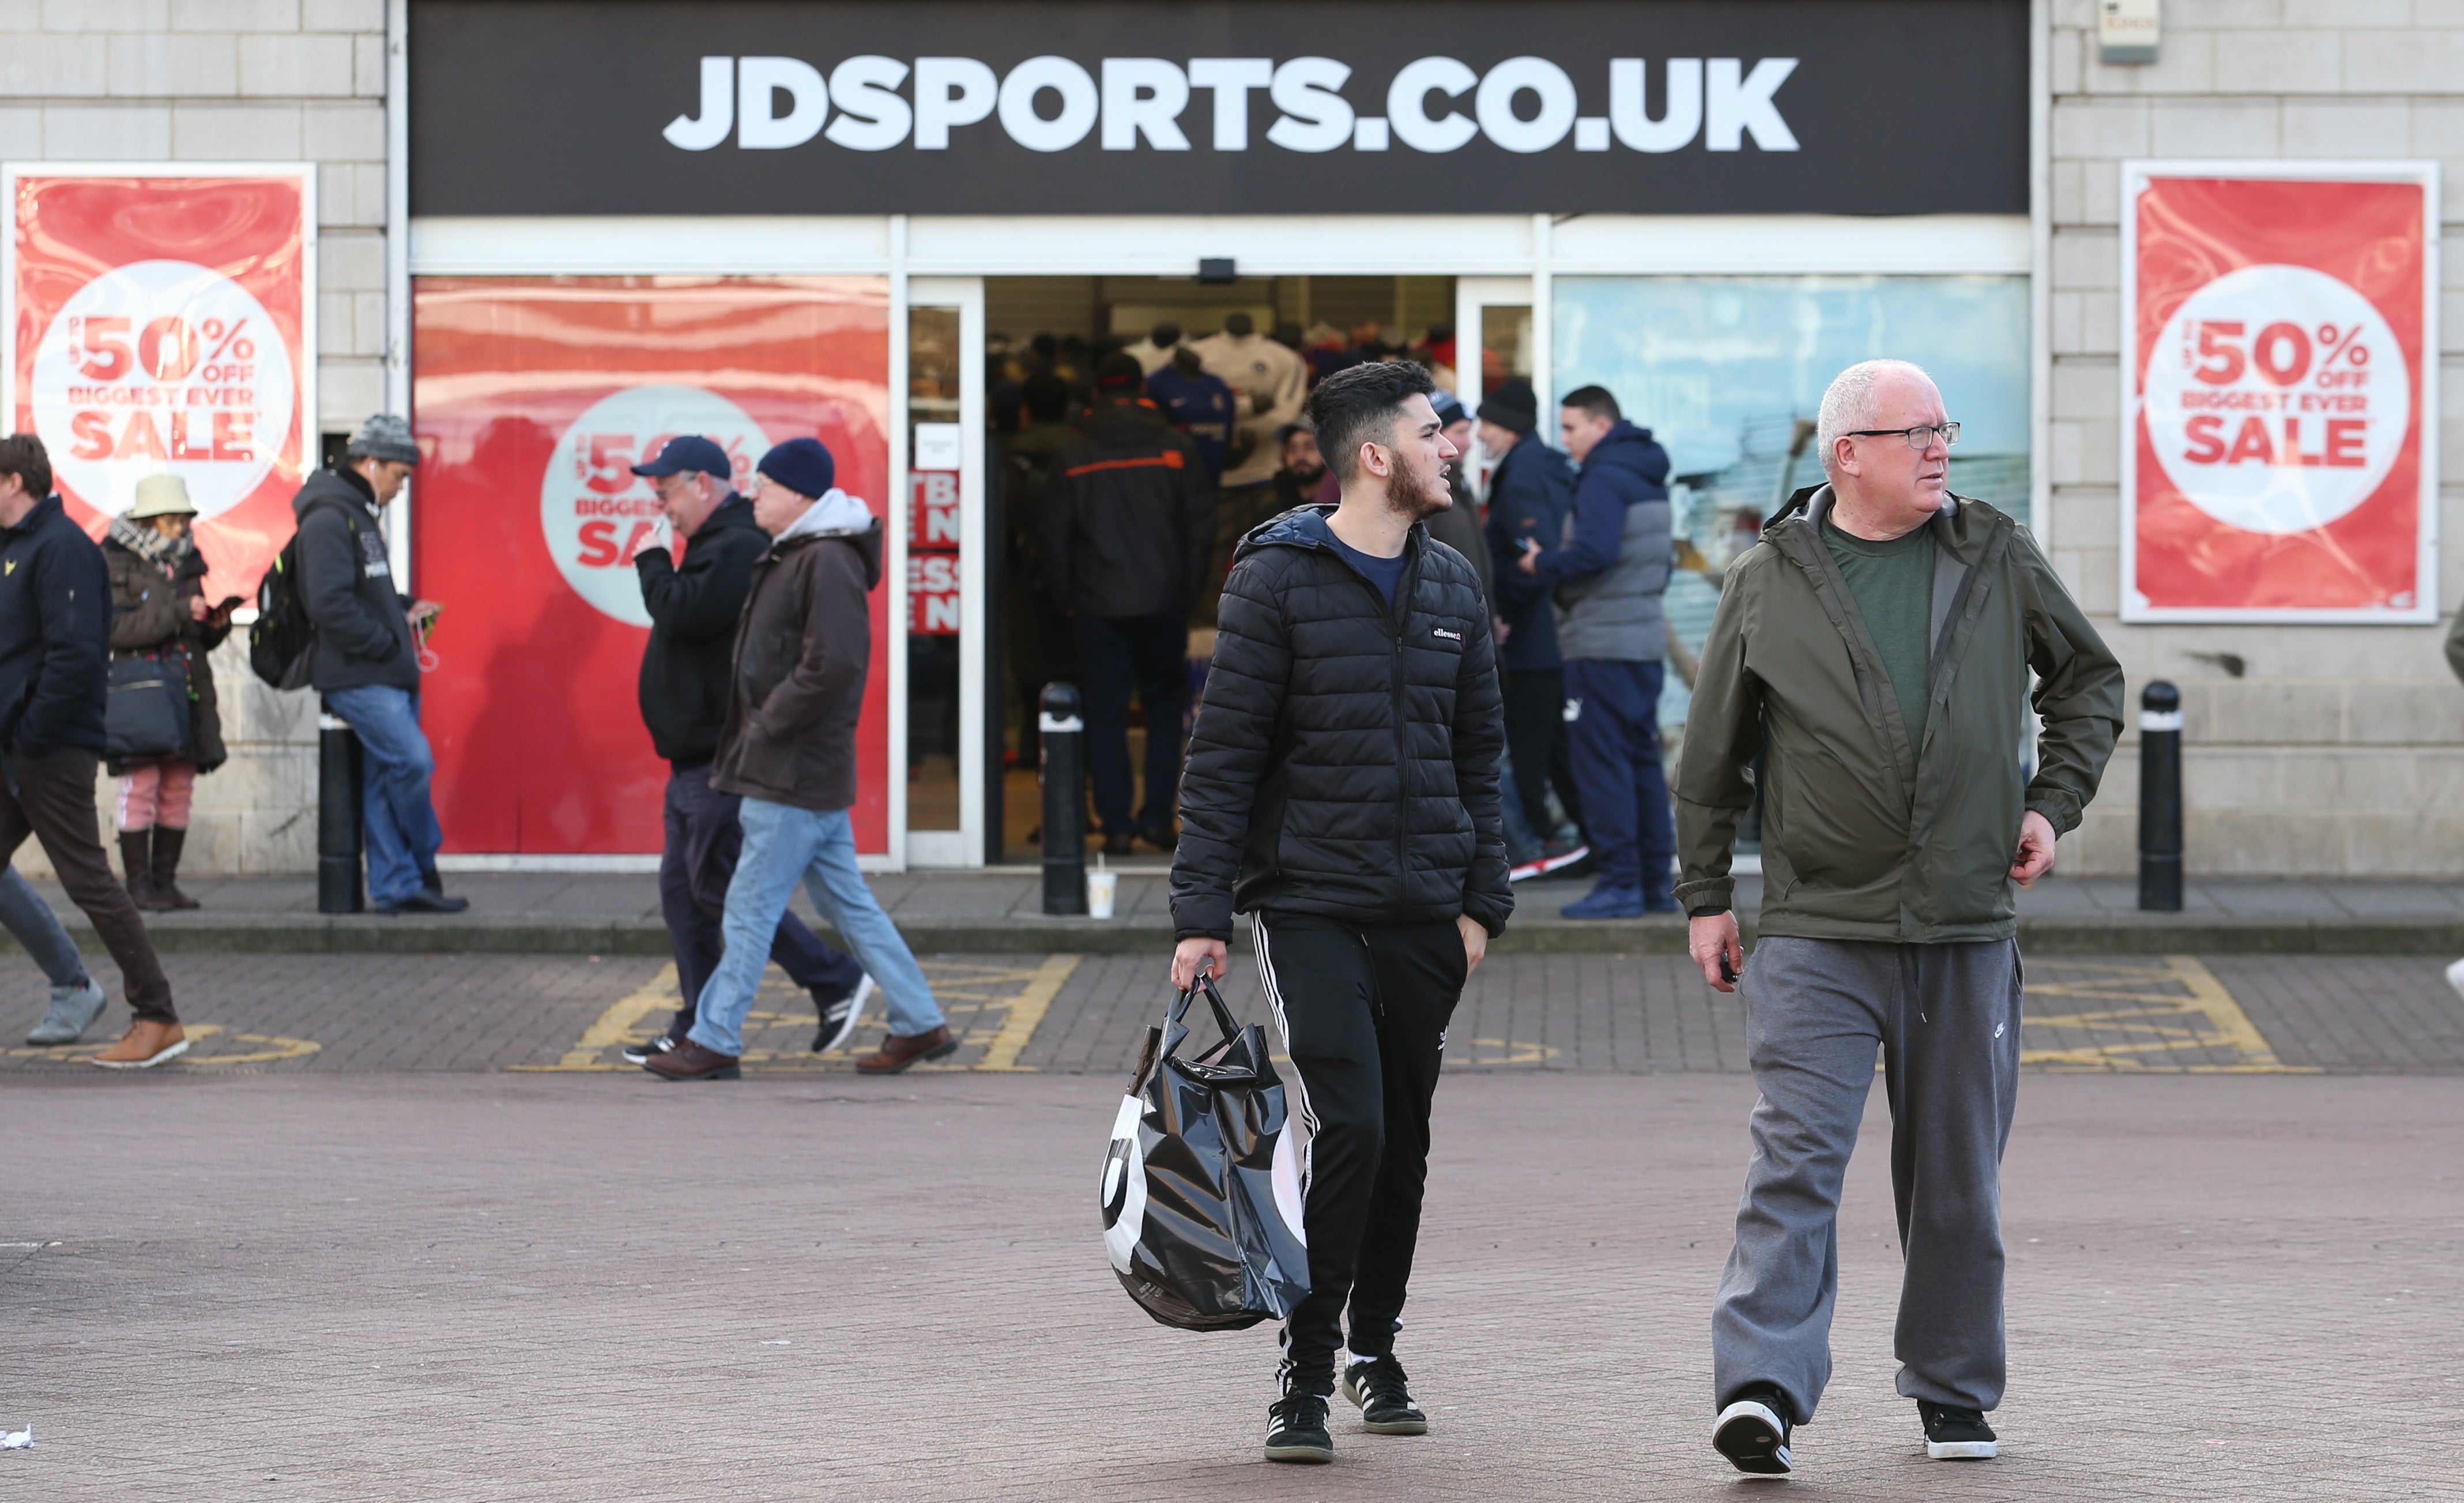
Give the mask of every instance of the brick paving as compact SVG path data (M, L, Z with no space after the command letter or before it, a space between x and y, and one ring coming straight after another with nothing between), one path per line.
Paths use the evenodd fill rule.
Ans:
M181 1071L213 1072L624 1070L616 1046L664 1026L674 1000L671 968L649 957L252 955L195 953L166 961L183 1011L200 1036ZM2464 1072L2464 1002L2446 986L2437 959L2248 955L2233 957L2032 957L2025 1060L2043 1071ZM1458 1071L1648 1073L1742 1072L1746 1068L1742 1006L1704 984L1681 956L1528 954L1495 956L1477 972L1451 1032L1449 1066ZM1164 1002L1161 956L928 956L925 962L965 1047L942 1069L1116 1073L1128 1071ZM854 1050L811 1055L812 1005L773 969L747 1026L748 1065L757 1071L833 1073L850 1071ZM125 1025L117 1006L81 1050L33 1050L17 1043L44 1007L38 978L21 969L16 992L0 1009L0 1074L88 1073L82 1059ZM1248 959L1236 956L1225 998L1243 1019L1268 1020ZM854 1041L869 1049L882 1028L877 1004Z
M1103 1263L1092 1187L1117 1083L1092 1076L946 1074L884 1082L788 1077L690 1090L599 1074L23 1076L0 1095L0 1132L11 1145L0 1251L11 1335L0 1354L0 1423L34 1426L35 1449L0 1454L0 1491L43 1499L1725 1499L1740 1485L1707 1448L1707 1315L1744 1159L1749 1083L1737 1076L1494 1072L1455 1078L1441 1091L1429 1212L1403 1351L1435 1424L1427 1438L1372 1438L1339 1424L1332 1469L1268 1468L1255 1454L1276 1352L1269 1329L1202 1337L1155 1327L1117 1291ZM2453 1497L2451 1440L2464 1414L2452 1346L2464 1280L2464 1098L2439 1079L2072 1074L2029 1081L2006 1177L2013 1370L1998 1463L1925 1464L1910 1405L1890 1393L1889 1318L1899 1281L1879 1099L1843 1208L1837 1379L1800 1441L1791 1497L1844 1500Z

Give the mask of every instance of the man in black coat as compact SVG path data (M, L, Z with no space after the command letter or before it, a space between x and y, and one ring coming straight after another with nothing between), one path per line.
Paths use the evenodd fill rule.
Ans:
M1189 606L1201 586L1213 536L1216 488L1194 445L1141 390L1142 374L1134 357L1117 352L1098 364L1096 407L1067 444L1045 502L1053 587L1072 614L1085 677L1086 751L1096 810L1110 855L1131 854L1133 835L1170 850L1188 683L1187 653ZM1144 801L1134 821L1127 736L1129 701L1133 684L1143 708L1146 727Z
M188 1048L167 982L128 892L113 875L99 840L95 799L96 767L105 745L111 594L106 565L96 543L64 513L44 445L31 433L0 438L0 865L31 835L38 839L71 899L85 913L121 970L134 1018L126 1034L94 1062L112 1068L144 1068L171 1059Z
M1518 566L1529 543L1552 547L1561 538L1577 481L1567 456L1536 438L1536 398L1529 383L1518 378L1502 384L1478 409L1478 438L1498 462L1491 473L1485 542L1495 573L1494 608L1507 628L1501 659L1509 750L1524 817L1544 841L1544 857L1552 862L1572 857L1573 850L1556 841L1545 796L1553 785L1569 817L1579 822L1581 816L1564 733L1565 666L1559 649L1551 586Z
M652 624L637 684L640 709L658 755L669 763L660 878L663 917L671 934L682 1003L665 1034L623 1051L637 1064L675 1047L695 1022L697 998L721 957L724 900L741 850L740 798L711 787L711 771L728 714L733 678L730 655L756 564L772 541L754 520L752 504L732 489L732 462L722 447L706 436L672 437L651 460L632 470L649 480L672 532L689 542L681 565L665 544L642 548L635 556L640 586ZM854 960L822 941L791 912L777 924L769 956L813 997L820 1018L814 1051L837 1049L852 1030L869 983Z
M1499 805L1503 721L1488 614L1471 563L1428 536L1423 519L1449 505L1448 464L1457 457L1429 397L1435 386L1419 365L1383 362L1328 376L1308 403L1320 446L1342 489L1339 505L1301 507L1254 530L1242 542L1222 596L1215 656L1193 737L1171 893L1177 937L1171 981L1185 989L1203 967L1222 971L1236 910L1254 914L1258 965L1298 1077L1288 1142L1302 1166L1310 1289L1286 1323L1282 1396L1269 1410L1265 1455L1273 1461L1331 1461L1328 1405L1341 1351L1343 1389L1373 1431L1415 1435L1427 1427L1394 1352L1420 1217L1432 1103L1448 1023L1464 983L1513 908Z
M418 641L430 627L440 608L404 596L395 586L381 511L397 497L421 457L407 422L395 414L369 417L347 442L343 466L312 474L295 498L302 601L314 630L310 679L328 710L351 724L363 754L363 814L369 899L378 914L461 913L469 900L445 896L435 859L443 838L429 790L434 758L419 720L420 670Z

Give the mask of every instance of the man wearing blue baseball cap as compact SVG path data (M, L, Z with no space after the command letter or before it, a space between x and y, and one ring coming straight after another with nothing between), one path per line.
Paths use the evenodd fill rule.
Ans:
M733 490L731 456L708 436L685 435L670 439L655 456L632 470L650 482L668 524L690 544L680 564L664 542L636 553L642 595L652 623L637 686L640 710L658 755L669 763L660 879L663 917L671 934L682 1003L666 1032L623 1050L636 1064L675 1048L695 1025L697 998L721 958L723 906L742 843L737 796L713 788L710 776L730 706L730 653L757 562L770 542L755 521L751 504ZM812 1047L817 1053L840 1048L851 1031L872 984L854 960L824 942L793 914L781 912L763 952L812 995L821 1020Z
M669 1080L734 1079L740 1075L741 1028L759 984L762 940L774 932L799 881L881 987L891 1030L879 1050L856 1061L863 1073L896 1073L920 1061L942 1059L959 1048L911 950L872 895L857 866L849 811L858 791L855 740L870 656L871 631L867 595L882 575L882 527L866 503L836 487L832 456L817 439L798 438L773 448L761 460L752 500L753 520L773 541L755 564L731 659L732 695L712 777L713 787L739 797L743 845L726 896L723 956L699 996L695 1022L681 1044L643 1060L646 1070Z

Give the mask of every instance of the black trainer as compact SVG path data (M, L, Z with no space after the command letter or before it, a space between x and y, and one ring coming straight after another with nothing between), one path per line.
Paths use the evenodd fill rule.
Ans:
M674 1036L663 1033L646 1042L627 1043L621 1050L621 1056L629 1063L644 1064L653 1055L667 1052L672 1050L677 1042Z
M845 1046L856 1027L866 1002L876 987L873 980L868 972L862 976L852 993L832 996L826 988L812 987L819 1026L810 1051L818 1053L831 1052Z
M1346 1367L1342 1381L1342 1394L1362 1410L1363 1429L1371 1434L1418 1435L1427 1432L1427 1418L1411 1398L1407 1376L1397 1360L1390 1355L1378 1359L1353 1362Z
M1784 1395L1772 1385L1757 1384L1740 1391L1722 1410L1716 1422L1712 1444L1740 1471L1760 1474L1788 1474L1794 1468L1790 1448L1792 1407Z
M1264 1455L1267 1461L1302 1463L1331 1463L1334 1455L1329 1422L1329 1400L1324 1396L1289 1391L1270 1407Z
M1926 1437L1928 1459L1990 1459L1998 1456L1997 1437L1980 1410L1920 1401L1917 1405Z

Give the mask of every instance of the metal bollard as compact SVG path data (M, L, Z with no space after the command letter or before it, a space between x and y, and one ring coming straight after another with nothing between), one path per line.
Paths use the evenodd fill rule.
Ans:
M1079 692L1073 685L1057 682L1046 685L1041 696L1039 725L1041 781L1043 805L1042 855L1044 885L1043 911L1048 915L1085 916L1088 912L1086 881L1084 728Z
M2174 685L2158 679L2145 687L2140 725L2142 784L2139 832L2140 857L2138 908L2145 912L2180 912L2183 907L2183 862L2184 841L2180 695Z
M318 911L322 914L347 914L363 912L361 755L355 733L345 720L322 711L319 716L319 739L318 850Z

